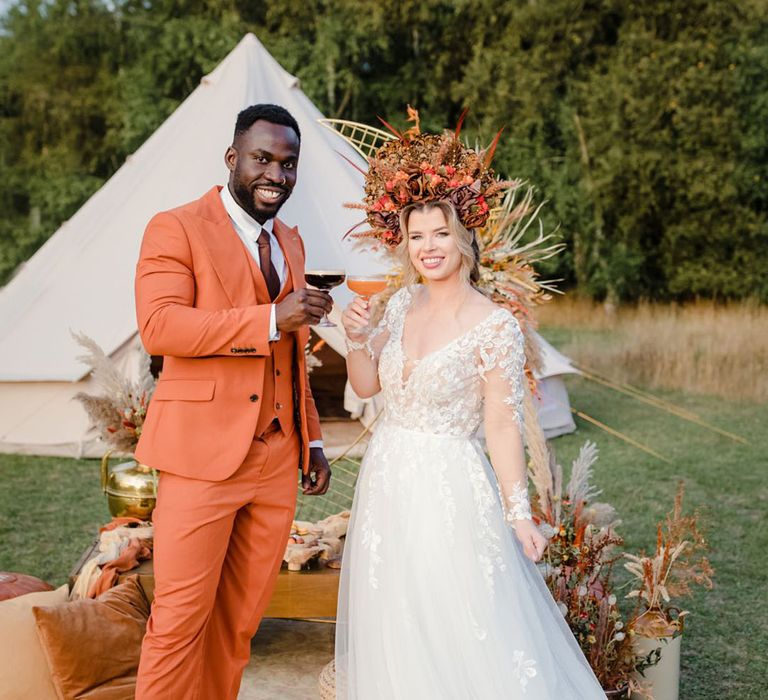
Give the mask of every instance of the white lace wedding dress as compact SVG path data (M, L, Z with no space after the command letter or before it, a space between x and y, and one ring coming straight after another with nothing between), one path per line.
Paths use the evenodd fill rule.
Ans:
M402 344L403 322L412 298L407 288L394 294L368 348L379 361L379 377L386 405L361 467L343 560L336 631L336 696L338 700L574 700L606 698L537 570L525 554L506 520L497 477L474 436L484 416L495 387L503 398L493 409L519 421L524 359L519 325L509 312L499 307L470 331L415 363L405 357ZM524 479L511 486L506 517L525 517L528 510Z

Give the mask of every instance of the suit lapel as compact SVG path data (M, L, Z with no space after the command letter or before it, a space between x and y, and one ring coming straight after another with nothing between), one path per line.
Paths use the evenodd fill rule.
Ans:
M252 258L240 239L231 222L221 201L219 187L214 187L201 199L201 215L206 221L207 225L201 228L201 239L223 288L232 306L238 307L258 304L255 280L261 274L253 275L251 268ZM262 277L262 283L266 294L266 286Z
M215 187L202 197L200 213L208 225L202 228L201 237L215 271L232 306L237 307L269 302L269 295L261 269L243 244L232 224L221 200L219 187ZM292 285L288 292L304 287L304 256L296 227L290 228L275 218L273 230L283 252L290 275Z

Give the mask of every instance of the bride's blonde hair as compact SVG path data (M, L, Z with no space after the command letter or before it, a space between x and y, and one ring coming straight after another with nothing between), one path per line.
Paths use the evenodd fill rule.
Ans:
M455 240L461 256L460 276L463 280L475 285L479 280L479 249L473 232L462 225L454 207L449 201L438 200L427 202L420 202L408 205L400 212L400 229L403 233L401 241L397 249L397 254L403 270L403 279L404 285L409 286L418 283L421 278L419 273L411 261L408 248L409 239L408 232L408 225L410 216L415 210L426 212L436 208L441 211L445 217L448 230Z

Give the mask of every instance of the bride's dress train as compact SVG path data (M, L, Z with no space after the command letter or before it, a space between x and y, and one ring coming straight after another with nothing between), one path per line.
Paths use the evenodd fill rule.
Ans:
M379 373L386 406L361 467L343 560L336 634L336 692L338 700L511 700L515 698L562 700L606 698L536 568L506 522L496 477L474 435L481 422L489 375L505 378L508 411L519 416L523 361L522 338L515 318L503 308L495 311L473 329L417 363L408 362L402 347L403 320L412 297L406 288L392 298L372 346L379 359Z

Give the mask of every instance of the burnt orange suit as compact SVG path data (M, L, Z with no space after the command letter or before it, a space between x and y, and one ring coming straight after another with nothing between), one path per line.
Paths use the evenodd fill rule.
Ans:
M310 333L306 327L270 343L270 298L262 272L237 235L220 198L220 188L214 188L197 201L155 216L146 228L136 274L136 305L140 335L149 354L165 356L163 371L153 396L136 453L136 459L161 471L157 506L154 513L155 599L142 650L136 698L178 700L236 698L243 669L249 658L251 641L274 585L294 513L299 468L309 470L309 441L320 439L320 423L308 384L303 349ZM304 247L297 231L275 220L273 229L285 257L288 273L276 302L304 284Z

